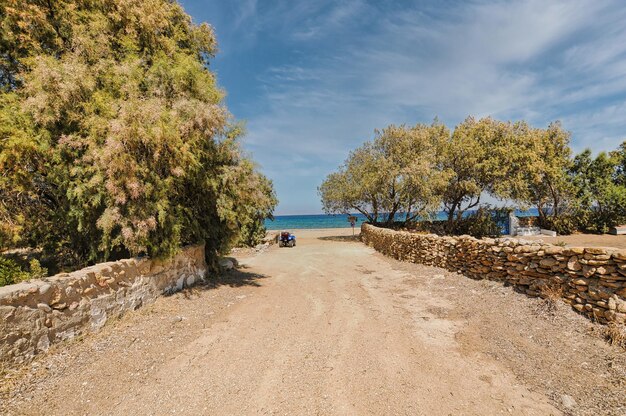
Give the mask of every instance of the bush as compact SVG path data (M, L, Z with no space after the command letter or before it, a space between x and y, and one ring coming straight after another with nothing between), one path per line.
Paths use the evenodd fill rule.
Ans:
M616 200L607 202L603 210L596 207L585 209L581 209L577 214L576 218L578 222L580 229L586 231L594 233L605 233L609 232L610 228L626 224L626 198L623 200Z
M408 229L412 231L432 233L439 235L470 235L477 238L490 237L499 237L502 233L502 226L508 219L509 208L491 208L488 206L484 206L460 219L455 219L451 224L447 221L438 220L432 221L420 221L410 224L396 223L390 228L401 229Z
M562 215L558 217L549 216L542 218L540 218L539 225L541 228L550 230L555 231L560 235L568 235L573 233L577 231L579 227L579 223L577 217L573 215Z
M502 229L499 223L500 215L501 215L500 210L495 210L484 207L482 207L460 220L458 220L454 223L453 234L459 235L466 234L477 238L490 237L499 237L502 233Z
M3 257L0 257L0 286L10 285L26 279L27 275L14 260Z
M36 259L32 259L29 263L29 279L40 279L46 277L48 274L48 270L40 265L40 262Z
M39 279L47 276L47 269L41 266L38 260L32 259L29 264L28 270L24 270L15 260L0 255L0 286L4 286L18 283L26 280L35 279Z

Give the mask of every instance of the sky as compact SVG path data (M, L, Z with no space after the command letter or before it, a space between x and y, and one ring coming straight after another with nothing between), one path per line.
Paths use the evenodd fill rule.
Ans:
M626 137L626 3L622 0L411 1L395 0L178 0L197 23L208 22L216 31L220 51L210 64L227 96L226 104L235 119L244 121L247 129L242 145L259 165L261 171L273 180L279 200L276 215L313 214L322 212L317 188L328 174L335 171L353 149L374 137L374 130L393 124L429 123L436 117L451 128L470 115L508 120L524 119L540 128L557 119L572 133L571 146L576 153L588 147L595 152L615 149Z

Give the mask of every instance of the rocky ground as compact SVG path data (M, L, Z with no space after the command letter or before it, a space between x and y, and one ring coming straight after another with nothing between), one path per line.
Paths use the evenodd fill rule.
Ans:
M17 415L142 414L339 414L474 415L517 414L626 415L626 352L602 339L603 328L576 314L565 304L529 298L495 282L474 280L436 268L398 262L382 256L349 236L352 230L300 231L297 248L270 247L236 253L241 267L211 282L159 300L107 326L100 332L56 347L26 367L4 372L1 387L0 414Z

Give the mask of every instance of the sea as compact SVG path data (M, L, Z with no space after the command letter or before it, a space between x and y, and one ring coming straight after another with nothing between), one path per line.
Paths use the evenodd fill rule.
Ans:
M350 227L347 214L336 215L318 214L316 215L287 215L275 216L274 220L266 220L265 225L268 230L282 230L305 229L347 228ZM536 209L531 209L526 211L516 210L516 215L521 217L528 216L534 216L538 215ZM360 213L349 214L357 218L356 227L360 227L361 224L366 221L366 217ZM442 220L446 219L445 212L438 212L435 219ZM400 215L397 219L401 219ZM467 214L471 213L468 210Z

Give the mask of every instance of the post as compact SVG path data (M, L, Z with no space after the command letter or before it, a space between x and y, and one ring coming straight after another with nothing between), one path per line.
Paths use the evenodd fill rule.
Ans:
M511 236L515 236L516 234L516 230L519 224L519 220L515 214L515 210L511 210L508 217L509 223L509 235Z
M354 230L357 219L358 221L357 217L353 216L348 216L348 221L350 222L352 229L353 233L353 237L355 234L355 230Z

